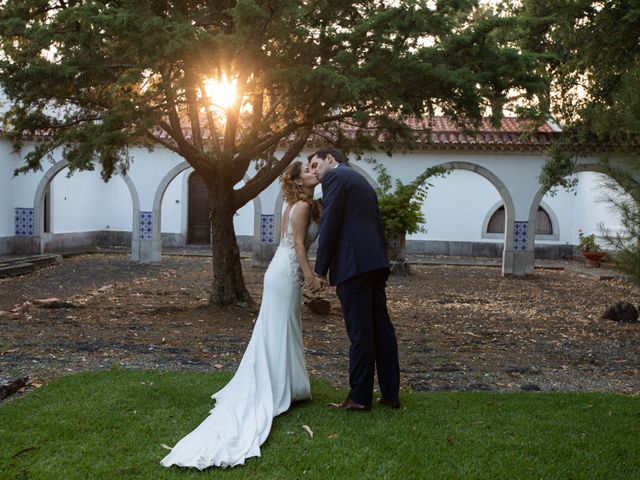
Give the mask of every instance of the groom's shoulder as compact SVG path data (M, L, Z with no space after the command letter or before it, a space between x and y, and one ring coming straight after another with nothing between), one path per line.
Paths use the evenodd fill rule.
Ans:
M353 169L349 164L344 163L335 168L334 171L337 176L344 178L354 178L358 176L360 176L360 174Z

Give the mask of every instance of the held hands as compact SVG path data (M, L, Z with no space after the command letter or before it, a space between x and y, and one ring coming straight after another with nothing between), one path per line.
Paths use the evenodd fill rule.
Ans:
M323 290L327 287L328 283L325 277L317 276L313 276L307 279L307 284L312 291L315 292Z

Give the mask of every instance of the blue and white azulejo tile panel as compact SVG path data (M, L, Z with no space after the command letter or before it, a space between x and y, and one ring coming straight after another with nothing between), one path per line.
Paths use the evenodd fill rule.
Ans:
M14 215L15 235L21 237L28 237L33 236L34 232L34 208L14 208Z
M519 252L524 252L527 250L528 232L528 221L514 221L514 240L513 247L514 251Z
M140 219L139 217L140 225L140 240L151 240L153 235L153 212L140 212Z
M272 213L271 215L261 215L260 234L260 242L263 244L270 244L274 243L275 235L275 217Z

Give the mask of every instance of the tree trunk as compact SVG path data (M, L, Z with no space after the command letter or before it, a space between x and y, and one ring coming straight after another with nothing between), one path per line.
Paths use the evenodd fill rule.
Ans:
M224 186L222 181L216 181L214 185L209 184L209 196L211 236L213 279L209 300L211 304L220 305L238 304L242 306L248 307L253 305L253 301L245 285L243 276L239 249L233 223L235 212L233 205L233 187Z

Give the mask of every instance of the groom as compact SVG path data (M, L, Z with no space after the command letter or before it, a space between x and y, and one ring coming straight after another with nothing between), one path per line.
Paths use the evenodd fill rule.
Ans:
M345 402L329 405L342 410L367 411L371 408L373 394L374 372L377 367L379 385L382 396L378 403L394 408L399 408L399 369L397 343L394 328L388 315L385 289L389 271L383 228L378 208L376 193L366 180L349 166L344 155L336 148L324 147L309 156L310 169L318 178L322 185L323 195L323 208L315 269L320 284L327 285L326 276L329 271L331 285L335 285L342 306L347 332L351 343L349 373L350 392Z

